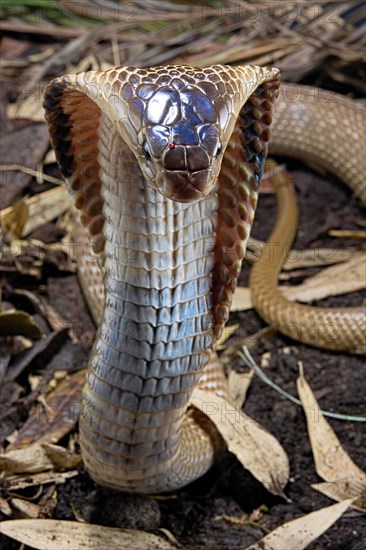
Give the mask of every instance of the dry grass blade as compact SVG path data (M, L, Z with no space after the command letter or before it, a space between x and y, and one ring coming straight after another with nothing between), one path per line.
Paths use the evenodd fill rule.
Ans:
M70 470L72 471L60 472L50 471L37 473L30 475L29 473L21 476L19 475L15 475L11 476L6 479L8 491L16 491L47 484L55 483L56 485L60 485L64 483L69 479L75 477L80 474L78 470Z
M273 382L255 362L251 354L248 346L243 346L241 351L236 350L236 352L246 365L254 371L261 380L277 392L288 400L302 407L301 401L296 398L279 386ZM324 416L339 420L342 420L350 422L366 422L366 418L365 415L354 415L340 414L322 410L319 412ZM268 358L261 357L265 359L262 366L267 367L269 366L268 362Z
M224 345L226 342L235 332L240 326L239 324L235 324L230 326L225 327L221 336L217 341L215 344L215 349L218 350L222 349L225 347Z
M299 79L311 70L327 67L330 54L334 57L332 65L332 75L336 80L342 72L343 59L362 60L364 56L360 22L363 14L343 15L335 19L331 8L327 9L319 6L319 10L298 9L303 5L296 2L283 8L272 3L194 2L149 2L115 3L95 1L90 9L90 2L67 2L63 10L51 10L56 25L49 25L49 17L44 18L43 14L49 15L50 10L39 10L40 19L37 25L23 21L4 21L5 27L14 32L36 33L64 38L75 38L59 49L42 65L37 63L29 67L30 59L24 60L27 72L31 67L36 71L28 81L28 86L39 81L46 72L69 62L76 63L92 51L99 63L112 62L116 59L116 49L122 64L140 66L170 62L200 65L222 62L265 64L277 64L287 78ZM174 26L175 30L173 38L169 40L162 32ZM319 17L308 16L313 11L319 11ZM23 6L20 15L30 14ZM106 37L113 37L106 46ZM13 65L23 59L12 60ZM15 13L13 6L9 17ZM121 43L116 48L114 41Z
M357 230L342 230L334 229L328 231L329 236L340 238L348 238L353 239L366 240L366 231Z
M366 488L366 475L352 460L343 448L339 440L331 427L322 414L315 397L301 370L297 383L298 391L303 407L306 416L309 436L313 453L316 470L319 476L332 485L332 491L327 493L333 498L340 500L351 497L355 499L355 505L359 507L363 506L365 502Z
M310 249L300 250L292 249L289 256L283 265L282 270L286 271L303 268L312 267L320 267L345 262L352 259L355 255L359 255L359 252L352 249L345 250L336 248L316 248L314 249ZM260 256L265 245L266 242L250 237L247 247L247 252L246 256L251 262L255 262Z
M17 164L7 164L5 165L0 165L0 172L18 171L32 176L36 176L40 182L46 181L60 185L64 185L63 180L49 176L40 172L24 166Z
M42 35L60 38L73 38L86 33L87 29L83 27L65 27L48 24L41 24L37 21L37 25L18 20L12 21L10 20L1 22L2 31L8 31L18 33L22 33Z
M291 549L302 550L324 533L335 521L337 521L348 508L352 501L349 499L311 513L282 525L271 532L258 542L246 548L246 550L278 550Z
M178 548L155 535L141 531L125 529L109 528L98 525L66 521L39 519L35 520L27 519L23 520L13 520L2 522L1 529L3 534L38 550L94 550L99 550L105 548L109 550L120 550L124 548L130 548L136 550L172 550Z
M223 438L230 452L234 454L242 464L248 470L272 493L286 498L283 491L289 477L289 466L288 457L277 439L256 422L241 411L238 403L231 402L213 393L195 388L190 403L201 411L212 421Z

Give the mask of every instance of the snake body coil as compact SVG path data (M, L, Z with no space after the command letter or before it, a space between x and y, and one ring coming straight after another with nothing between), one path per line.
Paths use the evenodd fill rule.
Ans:
M45 106L52 142L60 167L72 193L98 258L104 285L101 292L100 276L81 260L80 274L91 309L99 327L89 366L83 397L80 424L80 437L84 462L90 474L97 482L114 488L145 493L173 490L191 482L209 469L222 445L221 439L209 422L194 409L186 409L195 384L226 394L226 383L220 363L212 353L213 346L225 325L256 207L257 193L267 151L273 104L279 88L278 70L250 66L233 68L219 65L204 69L174 66L145 69L124 68L70 75L52 81L45 94ZM327 146L317 155L315 144L299 136L291 154L319 163L330 150ZM359 192L358 171L346 155L338 155L334 162L339 175L352 172L352 181ZM288 100L280 100L285 110L276 125L284 144L291 133L291 125L282 130L280 120L294 119ZM363 116L351 104L358 125ZM350 123L355 138L360 131Z

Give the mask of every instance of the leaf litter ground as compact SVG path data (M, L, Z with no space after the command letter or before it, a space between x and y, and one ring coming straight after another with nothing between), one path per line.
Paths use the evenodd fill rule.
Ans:
M161 527L168 529L188 550L232 548L245 548L282 523L331 504L330 499L314 491L310 485L321 481L316 474L304 415L301 408L281 397L255 376L249 388L244 408L246 413L270 431L285 448L290 460L290 480L285 490L291 502L273 496L243 468L233 455L226 453L215 467L203 478L169 497L153 498L118 494L99 488L83 472L57 486L56 501L49 518L74 520L82 518L89 522L110 526L153 531ZM304 362L306 376L323 410L358 416L363 412L364 363L361 358L313 349L277 335L260 343L252 352L259 365L264 353L269 365L265 373L281 387L296 397L297 360ZM301 225L295 247L300 248L335 246L334 240L326 236L328 229L338 228L363 229L361 209L344 187L319 177L302 167L294 173L299 190ZM26 372L41 375L56 369L74 371L85 366L94 334L93 324L79 294L79 287L75 274L51 272L46 279L49 303L73 328L76 342L63 341L51 359L33 361ZM310 546L311 550L327 548L359 550L366 537L366 521L358 512L350 510ZM343 446L358 466L365 468L365 458L362 451L362 426L358 423L329 420ZM264 239L268 234L274 219L275 200L272 194L262 194L252 235ZM252 310L232 314L229 324L240 323L240 329L228 340L228 345L261 329L264 325ZM323 301L325 305L340 306L361 303L361 292L350 295L334 297ZM5 550L18 548L18 543L2 535L0 547ZM17 378L22 397L29 392L27 376ZM21 404L16 407L17 428L22 425ZM247 265L243 270L240 283L245 285L248 269ZM325 212L318 206L332 204L332 211ZM359 241L347 241L346 246L359 246ZM67 436L60 443L67 444ZM20 287L21 279L14 286ZM21 296L17 305L22 306ZM240 360L234 363L242 367Z

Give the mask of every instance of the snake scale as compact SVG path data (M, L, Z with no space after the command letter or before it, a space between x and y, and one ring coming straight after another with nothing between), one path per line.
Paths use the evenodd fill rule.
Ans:
M53 149L97 255L100 273L81 259L79 274L90 307L99 327L90 361L82 400L80 424L80 440L84 462L91 476L100 484L125 491L145 493L172 491L189 483L209 470L222 446L222 440L208 419L188 405L194 386L227 395L227 388L222 366L212 350L227 321L253 219L272 125L271 152L293 156L331 170L365 199L362 164L365 145L364 109L349 99L312 88L281 86L278 69L252 66L233 67L217 65L203 69L186 66L171 66L142 69L121 67L105 71L74 74L54 79L46 90L44 103ZM277 266L272 265L263 281L255 274L256 302L267 320L283 314L286 324L288 304L281 301L279 294L270 302ZM335 316L344 337L342 343L347 350L359 352L365 316L361 308L326 313ZM290 310L290 320L301 323L304 333L312 333L313 314L310 308L297 317L296 309ZM279 243L295 219L289 210L278 237Z

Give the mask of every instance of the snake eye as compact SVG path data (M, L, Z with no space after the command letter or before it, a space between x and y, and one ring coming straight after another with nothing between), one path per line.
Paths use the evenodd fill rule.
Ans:
M219 156L221 154L222 150L222 145L220 144L217 148L215 155L215 157Z
M143 149L144 155L147 160L150 160L151 158L151 154L146 140L143 145Z

